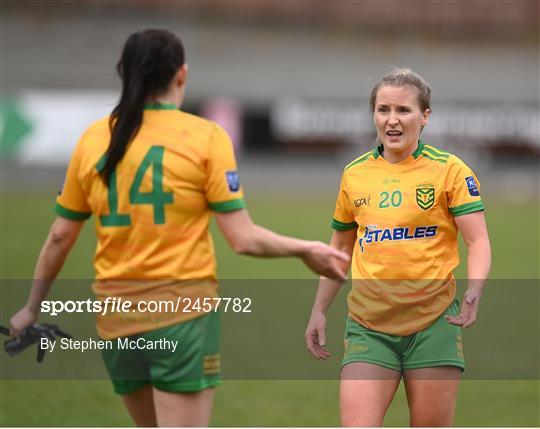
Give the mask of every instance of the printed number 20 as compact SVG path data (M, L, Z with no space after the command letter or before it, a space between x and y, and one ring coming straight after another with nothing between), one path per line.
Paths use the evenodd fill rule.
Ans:
M401 205L402 201L402 193L398 190L397 190L390 193L385 191L380 193L380 197L381 199L379 204L379 208L389 208L390 206L394 207L398 207Z
M165 214L164 205L173 203L173 193L163 191L163 160L164 148L160 146L152 146L147 153L137 170L132 184L129 191L129 198L130 204L148 204L153 206L154 212L154 224L165 224ZM131 218L129 214L122 214L118 212L118 191L117 186L116 171L113 171L109 179L108 200L110 215L100 215L101 225L105 227L110 226L127 226L131 225ZM150 167L152 170L152 192L140 192L140 189L144 175ZM105 156L100 161L97 166L98 172L105 165Z

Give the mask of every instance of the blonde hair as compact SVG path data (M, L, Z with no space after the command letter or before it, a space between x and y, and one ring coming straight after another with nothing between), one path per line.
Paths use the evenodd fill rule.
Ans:
M375 108L375 102L378 91L382 86L402 87L407 86L411 86L418 89L418 100L421 110L424 111L430 109L431 89L428 83L420 76L408 68L399 68L395 67L393 71L385 75L376 83L371 92L370 97L370 103L371 111L374 112Z

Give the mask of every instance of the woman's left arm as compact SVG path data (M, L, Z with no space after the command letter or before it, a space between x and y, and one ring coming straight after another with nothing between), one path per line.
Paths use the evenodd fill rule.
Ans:
M37 262L30 293L27 303L10 319L10 329L12 337L18 337L23 329L31 325L37 321L39 314L41 302L45 299L52 284L62 267L66 258L77 239L84 223L80 221L74 221L58 217L52 225L48 236L42 248Z
M461 307L461 311L459 315L454 317L448 316L446 318L449 323L466 328L474 324L476 320L479 304L486 279L488 277L491 265L491 252L484 212L480 211L456 217L455 221L465 241L468 251L467 265L468 279L468 284Z

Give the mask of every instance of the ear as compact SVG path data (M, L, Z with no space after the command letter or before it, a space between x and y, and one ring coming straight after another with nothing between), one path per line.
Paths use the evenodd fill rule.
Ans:
M423 112L422 127L426 126L428 122L429 117L431 113L431 110L428 108Z
M179 87L185 85L187 79L188 71L188 66L187 64L183 64L179 69L175 76L175 80Z

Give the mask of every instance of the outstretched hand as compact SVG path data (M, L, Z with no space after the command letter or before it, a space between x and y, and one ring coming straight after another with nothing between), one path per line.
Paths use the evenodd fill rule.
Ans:
M462 302L460 314L457 316L445 316L445 318L449 323L463 328L467 328L471 326L476 322L480 299L482 294L482 290L478 288L469 289L465 292L463 302Z
M306 252L302 255L302 259L306 266L318 274L334 279L344 281L347 279L347 274L343 268L344 264L350 261L349 255L330 246L324 243L315 241L311 243Z
M326 340L326 316L321 312L312 312L305 334L306 345L311 354L318 360L322 359L326 359L331 355L325 346Z

